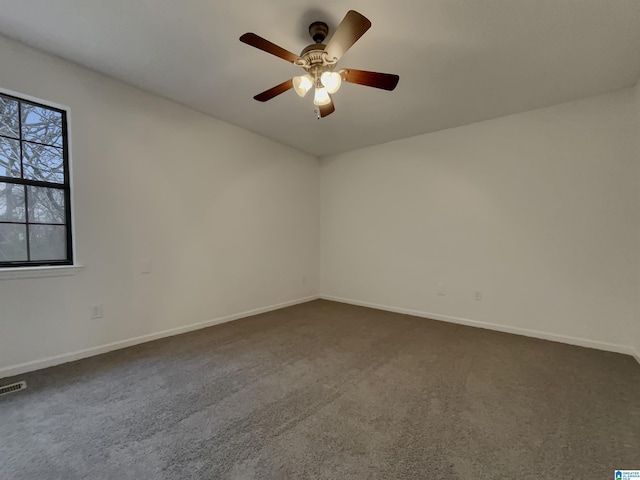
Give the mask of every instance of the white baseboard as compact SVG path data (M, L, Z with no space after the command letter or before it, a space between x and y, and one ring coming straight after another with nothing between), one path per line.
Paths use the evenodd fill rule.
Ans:
M158 339L176 335L212 326L287 307L319 299L318 295L311 296L251 310L206 321L149 334L90 348L59 355L44 358L16 365L0 368L0 378L8 377L65 363L140 344Z
M632 347L576 337L567 336L534 330L491 323L451 316L425 312L392 306L382 305L356 300L320 294L319 298L332 301L366 307L424 318L491 330L558 342L578 346L619 353L633 355L640 364L640 354Z
M367 302L320 294L280 303L185 326L175 328L73 352L44 358L16 365L0 368L0 378L8 377L65 363L167 337L196 330L307 302L321 298L326 300L355 305L431 319L525 336L596 349L631 355L640 363L640 352L632 347L532 330L450 316L431 313L391 306L381 305Z

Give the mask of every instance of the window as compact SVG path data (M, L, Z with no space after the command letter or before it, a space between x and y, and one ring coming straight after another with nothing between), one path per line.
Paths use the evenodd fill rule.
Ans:
M0 92L0 267L8 267L69 265L73 263L71 219L71 200L67 130L67 116L64 110Z

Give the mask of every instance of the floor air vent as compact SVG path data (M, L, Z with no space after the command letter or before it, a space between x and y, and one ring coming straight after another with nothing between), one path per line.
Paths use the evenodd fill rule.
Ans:
M9 385L0 387L0 396L3 395L15 392L26 389L27 386L25 381L20 382Z

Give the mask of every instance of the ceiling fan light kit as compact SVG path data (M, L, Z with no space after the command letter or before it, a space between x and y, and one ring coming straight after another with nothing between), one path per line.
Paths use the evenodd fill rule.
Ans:
M317 88L315 89L314 100L314 104L319 106L324 105L328 105L332 101L326 88L322 87L321 88Z
M371 26L371 22L358 12L350 9L327 44L323 43L330 30L325 22L315 22L310 25L309 32L315 43L304 48L299 56L280 47L253 33L246 33L240 37L240 41L254 47L281 58L305 70L304 75L296 76L253 97L258 101L265 102L292 88L302 98L314 87L314 104L319 107L316 111L318 118L325 117L335 111L331 95L338 91L343 81L393 91L400 79L397 75L350 69L335 70L337 62L346 52Z
M304 97L309 90L314 86L314 82L312 77L308 74L305 75L293 77L293 87L295 91L300 97Z
M331 72L327 71L322 74L320 78L321 82L330 94L336 93L340 89L342 79L340 73L336 72Z

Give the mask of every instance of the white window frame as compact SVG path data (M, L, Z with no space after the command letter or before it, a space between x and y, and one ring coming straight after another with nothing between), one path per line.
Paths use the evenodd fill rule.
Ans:
M84 267L78 263L77 256L76 223L75 219L74 198L74 190L71 117L71 109L67 106L12 90L0 87L0 93L20 99L56 109L65 111L66 121L67 163L67 173L69 180L69 198L70 202L69 209L70 214L71 244L72 263L64 265L55 266L29 265L13 267L4 267L0 268L0 280L28 278L52 277L73 275L83 270Z

